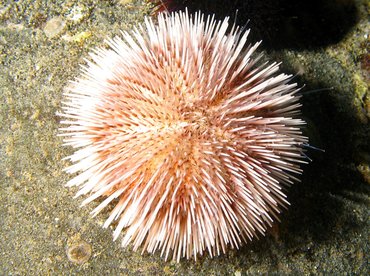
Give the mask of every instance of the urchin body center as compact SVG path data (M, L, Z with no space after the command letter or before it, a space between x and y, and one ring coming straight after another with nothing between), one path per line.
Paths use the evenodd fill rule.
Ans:
M214 114L213 110L209 107L205 108L199 103L195 104L187 105L179 110L180 117L184 128L185 132L189 134L193 137L193 135L197 136L199 135L203 135L211 130L216 127L214 118Z

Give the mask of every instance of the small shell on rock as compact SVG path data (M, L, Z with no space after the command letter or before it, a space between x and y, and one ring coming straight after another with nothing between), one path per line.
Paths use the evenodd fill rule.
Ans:
M65 23L60 16L51 19L47 22L44 28L44 32L47 37L50 38L56 37L58 35L62 32L65 26Z
M83 264L88 261L91 256L92 252L92 246L88 243L84 241L79 241L67 247L66 253L69 260L74 263L79 265Z

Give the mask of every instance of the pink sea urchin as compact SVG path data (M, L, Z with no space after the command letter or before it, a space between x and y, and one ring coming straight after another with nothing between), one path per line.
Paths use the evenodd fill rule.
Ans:
M149 19L131 34L126 33L107 42L110 47L95 49L83 70L82 77L71 83L65 94L66 101L63 108L65 144L78 148L69 158L74 164L66 169L67 173L80 173L68 182L68 186L80 186L77 196L88 194L82 205L103 198L92 214L96 215L109 204L115 205L103 227L108 227L114 220L118 222L114 234L115 240L124 229L122 246L132 243L135 250L139 247L151 253L159 249L166 258L172 255L174 259L196 257L206 251L212 256L225 252L228 247L237 248L258 233L264 233L287 202L282 186L291 184L301 172L298 164L305 161L301 146L308 141L299 128L305 123L297 117L300 106L296 83L288 83L292 76L278 73L279 65L275 63L257 65L253 55L259 43L246 47L248 33L229 26L228 19L218 21L199 13L190 16L186 11L169 14L159 14L157 26Z

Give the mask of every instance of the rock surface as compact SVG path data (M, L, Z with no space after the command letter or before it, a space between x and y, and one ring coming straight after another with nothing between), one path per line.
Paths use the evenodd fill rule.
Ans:
M61 159L71 153L71 149L62 147L61 137L57 137L59 118L55 115L61 106L63 87L78 74L80 64L91 48L102 44L105 38L119 34L119 30L130 30L153 11L153 6L143 1L46 1L24 0L0 4L0 173L0 274L10 275L119 275L238 275L270 273L281 274L327 274L369 274L369 201L370 189L369 176L370 152L369 140L370 98L368 90L369 76L369 10L367 1L314 1L302 12L299 6L285 7L282 1L248 1L251 6L229 7L226 1L215 0L233 16L239 8L238 20L243 24L250 18L251 31L256 30L254 39L266 37L264 45L267 54L271 59L283 62L283 69L289 72L298 72L296 79L301 85L307 84L303 91L303 115L309 123L306 130L313 146L325 149L325 153L309 148L307 154L313 161L305 167L302 182L293 186L288 193L291 206L283 215L281 223L274 226L269 233L238 250L231 250L227 254L211 259L206 256L197 261L165 262L157 255L140 254L120 247L120 242L112 242L112 229L101 229L106 213L91 219L89 212L94 208L93 204L85 208L80 208L81 199L72 199L75 191L63 187L69 178L62 170L68 163ZM82 262L72 262L68 255L70 247L81 245L74 256L83 258ZM56 34L45 33L54 17L60 19ZM213 5L205 4L199 8L212 13ZM190 1L178 1L192 8Z

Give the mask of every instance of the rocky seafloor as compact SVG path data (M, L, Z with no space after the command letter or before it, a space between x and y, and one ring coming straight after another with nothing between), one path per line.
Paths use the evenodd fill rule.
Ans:
M169 9L178 9L187 6L191 12L200 9L207 13L215 13L219 19L229 14L237 23L251 28L251 41L263 40L261 48L271 60L283 61L282 69L296 75L295 79L302 87L303 118L308 122L305 132L310 138L310 144L326 151L309 149L307 154L312 160L304 169L301 183L295 184L289 191L290 208L283 213L281 219L265 236L242 247L211 259L207 255L197 260L165 261L157 254L151 255L120 247L120 241L112 242L112 230L101 227L108 214L104 213L92 219L89 213L95 204L80 209L81 198L71 199L77 190L63 187L70 177L61 170L69 164L63 158L73 151L62 146L62 138L57 136L60 118L56 114L61 108L62 94L67 82L77 76L84 58L92 48L102 44L105 38L119 34L119 30L129 30L142 21L145 15L155 14L152 3L138 0L104 1L2 1L0 7L0 192L0 275L219 275L272 274L369 274L369 249L370 141L369 48L369 2L364 0L288 1L166 1Z

